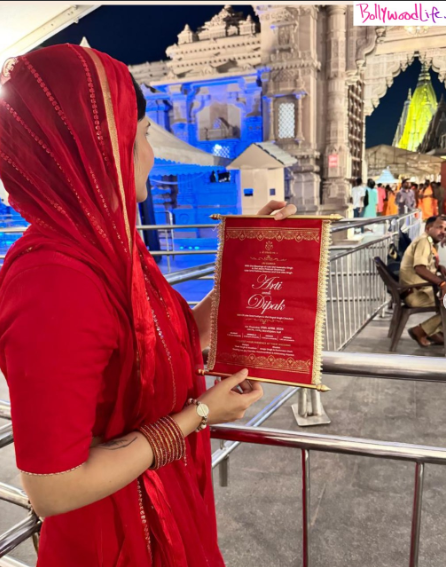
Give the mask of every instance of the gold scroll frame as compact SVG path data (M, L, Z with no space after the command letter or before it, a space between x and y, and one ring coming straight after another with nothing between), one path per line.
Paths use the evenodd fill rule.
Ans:
M335 214L326 216L308 215L293 215L286 218L293 219L306 219L327 221L322 223L318 281L316 318L315 322L312 384L304 384L286 381L265 379L252 376L246 378L250 380L314 389L323 392L331 390L327 386L320 384L322 364L323 330L326 314L326 300L327 296L329 249L331 242L330 229L332 221L342 220L342 216ZM207 367L212 369L215 365L218 339L217 333L218 325L217 321L220 298L220 284L224 243L225 218L269 218L274 221L273 215L217 215L210 215L211 219L221 221L219 228L219 245L216 263L214 283L214 291L211 301L211 342ZM209 370L198 371L203 375L227 377L231 374L220 373Z

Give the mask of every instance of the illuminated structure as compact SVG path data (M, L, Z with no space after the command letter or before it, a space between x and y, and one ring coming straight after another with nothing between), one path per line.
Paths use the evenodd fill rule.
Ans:
M428 65L424 63L419 77L417 86L412 97L406 101L394 141L394 145L399 148L411 151L417 151L428 129L432 119L437 109L437 99L432 84ZM398 133L403 129L401 137L397 140Z
M444 44L445 27L433 26L420 35L403 26L379 27L353 25L353 5L293 5L281 6L269 4L255 6L258 24L227 6L196 31L186 25L176 44L167 48L167 61L150 62L131 67L131 71L144 87L150 117L185 141L208 152L233 159L239 156L252 144L267 142L275 144L295 159L294 164L284 169L285 182L291 200L300 212L348 212L352 178L367 177L367 165L365 161L365 118L371 114L398 74L403 71L418 57L424 65L420 86L407 104L397 137L409 145L420 143L437 105L430 82L425 80L425 72L431 67L439 74L440 82L446 78L446 48ZM409 126L421 118L425 127L417 137ZM228 191L226 203L236 198L232 189L232 197ZM412 101L415 112L409 113ZM238 199L245 188L240 186Z
M346 42L347 27L353 31L352 9L345 6L256 6L260 25L227 6L195 32L188 26L179 34L177 44L167 48L168 61L132 66L130 70L145 89L149 117L192 145L220 156L235 159L253 144L269 141L294 158L293 165L284 169L285 182L291 199L300 211L343 211L347 210L351 176L361 174L364 140L363 87L355 60L364 53L361 47ZM372 37L374 46L375 30L363 28L357 38ZM346 49L350 55L346 62Z
M436 111L433 117L422 141L418 149L419 152L425 154L439 156L445 159L446 157L446 103L442 95Z
M408 97L404 103L403 110L397 127L392 146L397 147L403 135L405 126L407 121L408 112L412 97L412 89L409 89L408 93Z

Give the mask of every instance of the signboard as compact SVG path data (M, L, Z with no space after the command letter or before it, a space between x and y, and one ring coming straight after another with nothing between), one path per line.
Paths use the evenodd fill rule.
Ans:
M332 154L328 156L328 166L329 168L333 168L338 167L339 163L339 158L338 154Z

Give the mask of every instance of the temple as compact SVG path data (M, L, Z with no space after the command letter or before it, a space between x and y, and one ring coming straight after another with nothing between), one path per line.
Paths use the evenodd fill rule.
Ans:
M428 129L432 119L437 109L437 98L432 85L428 64L423 63L422 69L420 73L417 86L412 97L409 97L404 106L402 115L398 125L393 146L410 151L419 151L419 147Z
M442 95L436 111L431 121L423 139L418 149L420 153L438 156L444 159L446 156L446 103Z
M184 141L209 153L234 161L253 145L268 142L289 155L283 174L287 198L297 206L298 211L313 212L340 212L348 210L351 179L364 173L364 89L363 72L359 64L365 59L364 51L375 46L376 34L374 29L354 29L352 7L307 5L293 6L260 5L255 8L259 22L227 5L208 22L194 31L187 24L179 35L177 43L167 48L167 60L131 66L130 70L143 88L147 101L148 117ZM239 196L257 189L243 186L242 176L234 169L226 184L218 184L221 201L225 207L244 207ZM198 218L193 212L197 205L183 200L180 213L186 223L186 216ZM203 192L201 206L214 196L215 186ZM279 187L268 187L268 194L280 194Z

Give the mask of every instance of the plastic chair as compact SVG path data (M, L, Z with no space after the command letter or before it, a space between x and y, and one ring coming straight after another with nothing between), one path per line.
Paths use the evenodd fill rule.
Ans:
M421 313L440 313L440 307L438 297L436 300L436 305L429 307L411 307L405 304L404 297L408 290L413 289L422 289L428 287L433 287L435 292L437 289L435 285L427 283L408 286L402 286L397 282L380 257L375 257L374 260L379 274L392 298L393 314L389 329L388 336L391 340L390 348L390 352L396 352L399 341L410 316ZM446 313L442 313L444 317L443 326L446 321Z

